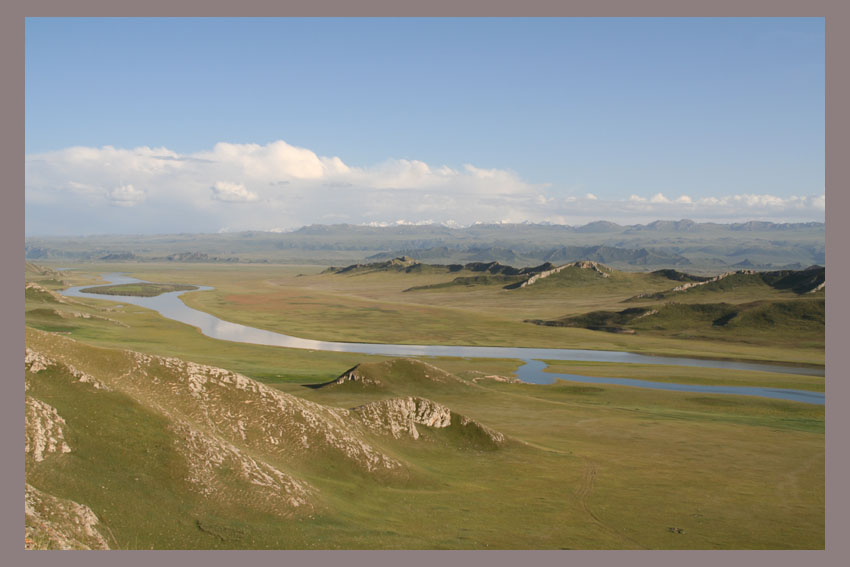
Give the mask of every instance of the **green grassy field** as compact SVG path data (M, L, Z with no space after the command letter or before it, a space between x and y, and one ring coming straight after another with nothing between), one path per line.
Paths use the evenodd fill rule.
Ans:
M65 437L72 451L27 461L27 481L47 493L89 506L102 523L110 547L128 548L483 549L821 549L824 544L824 406L738 396L694 394L560 381L549 386L501 382L486 376L512 377L519 360L426 359L457 378L442 382L426 379L428 373L414 363L390 363L383 357L253 346L209 339L193 328L112 298L61 299L32 287L26 293L27 346L60 355L112 388L105 392L81 383L62 367L27 373L28 396L53 406L65 422ZM582 329L549 328L523 323L523 319L608 309L644 289L646 281L627 273L596 295L593 284L507 291L490 285L408 292L403 289L450 280L458 274L407 274L319 275L320 268L296 266L121 266L112 264L56 274L28 272L28 279L55 290L60 280L70 285L94 284L100 272L123 270L148 281L211 285L217 290L184 294L187 303L226 319L310 338L463 344L503 344L592 348L817 364L823 361L823 345L764 344L638 335L622 336ZM189 398L160 398L155 381L174 380L153 365L143 374L125 376L124 349L207 364L238 372L321 408L350 408L410 395L430 399L505 435L509 442L496 450L477 450L454 431L419 426L421 439L381 437L365 431L360 439L405 465L405 481L364 474L344 459L326 460L323 472L270 452L269 445L204 425ZM181 450L187 439L177 422L220 437L261 465L275 467L315 488L313 512L282 516L239 477L237 461L223 461L214 474L222 498L204 498L187 480L191 462ZM558 362L551 371L684 382L789 387L822 391L825 379L785 374L638 365ZM315 387L362 363L363 372L382 381L381 387ZM253 402L233 394L220 398L219 410L251 421ZM670 281L657 278L651 289L671 288ZM280 429L277 440L296 438L294 431Z

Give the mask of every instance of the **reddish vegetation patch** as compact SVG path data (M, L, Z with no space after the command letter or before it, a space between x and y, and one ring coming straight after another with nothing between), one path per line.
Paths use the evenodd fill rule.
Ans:
M291 298L291 294L279 293L281 294L234 294L223 297L225 302L254 310L266 310L270 308L281 308L287 306Z

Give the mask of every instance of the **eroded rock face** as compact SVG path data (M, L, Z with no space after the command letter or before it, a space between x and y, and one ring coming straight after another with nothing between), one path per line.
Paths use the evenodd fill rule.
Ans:
M505 436L501 433L483 425L471 418L453 413L449 408L434 401L418 397L406 397L377 401L354 408L353 412L358 415L367 428L378 434L389 435L396 439L408 436L418 440L421 435L416 425L437 428L446 428L456 424L464 434L472 433L479 439L474 443L480 448L491 448L505 443Z
M25 353L25 367L32 372L37 373L57 363L54 360L46 356L27 347Z
M100 521L89 507L67 499L61 499L41 491L27 483L25 489L25 510L26 544L28 549L109 549L107 541L99 530Z
M128 351L135 367L120 377L121 388L157 410L175 419L184 419L193 423L200 429L213 432L220 437L268 455L305 458L319 451L337 452L368 471L402 469L402 464L363 441L357 429L352 424L347 410L323 406L279 391L236 373L175 358L154 356Z
M237 492L241 498L247 499L252 507L283 516L288 516L297 511L312 510L311 497L317 492L308 482L298 480L267 463L249 456L233 444L196 429L186 422L174 423L171 428L177 437L177 448L188 461L188 481L204 496L220 500L234 494L231 483L235 480L246 488Z
M55 408L39 400L26 395L25 404L25 453L38 462L43 461L46 455L53 453L67 453L71 451L70 446L66 443L63 428L65 421L58 413Z
M378 433L388 433L397 440L406 434L417 440L420 435L416 427L417 424L432 427L441 428L451 426L451 411L446 407L427 399L415 397L407 397L373 402L353 409L368 428Z

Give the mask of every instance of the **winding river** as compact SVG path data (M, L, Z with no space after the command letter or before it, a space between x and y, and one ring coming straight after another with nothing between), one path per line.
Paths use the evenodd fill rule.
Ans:
M825 393L799 390L753 387L719 386L657 382L620 378L609 378L544 372L547 364L542 360L589 361L667 365L774 372L815 376L824 376L823 369L716 360L655 356L615 351L509 347L499 347L389 344L320 341L300 338L222 320L208 313L196 310L187 305L178 297L187 291L168 292L154 297L111 296L82 293L82 289L99 286L75 286L60 292L63 296L105 299L152 309L167 318L197 327L203 334L212 338L236 342L301 349L344 352L403 357L411 356L521 359L526 363L518 368L517 375L524 382L540 384L552 384L557 377L576 382L612 384L698 393L715 393L748 395L817 404L825 404ZM109 273L101 275L110 285L147 282L118 273ZM208 286L198 286L198 291L214 289Z

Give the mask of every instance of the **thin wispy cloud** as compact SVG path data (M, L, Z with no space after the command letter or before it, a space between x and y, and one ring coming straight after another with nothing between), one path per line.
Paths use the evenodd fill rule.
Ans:
M73 211L81 233L104 232L185 232L230 230L269 230L318 223L393 223L401 219L411 223L544 222L575 224L601 219L630 223L666 219L733 221L756 219L777 220L823 220L825 205L824 194L783 197L762 193L707 196L657 191L647 195L635 194L625 199L608 199L599 191L571 195L550 184L534 184L508 169L484 168L469 164L456 168L407 159L391 159L369 166L349 166L339 157L318 156L314 151L278 141L264 145L219 143L207 150L185 155L166 148L73 147L26 157L26 194L29 234L49 233L54 220ZM72 224L65 217L64 230Z

